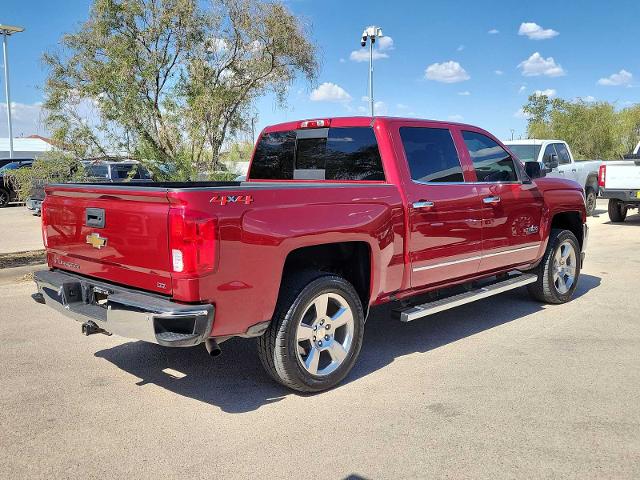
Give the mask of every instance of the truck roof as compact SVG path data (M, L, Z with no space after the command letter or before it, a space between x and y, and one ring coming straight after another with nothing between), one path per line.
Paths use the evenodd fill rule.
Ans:
M517 140L507 140L503 142L506 145L542 145L545 143L567 143L563 140L555 139L519 139Z
M369 116L330 117L324 117L320 116L315 118L303 119L271 125L266 127L263 131L267 133L272 132L298 129L301 122L308 121L323 120L328 121L330 126L335 127L347 127L370 126L375 121L425 122L446 126L454 125L459 126L466 126L476 128L472 125L456 122L404 117L380 116L373 117Z

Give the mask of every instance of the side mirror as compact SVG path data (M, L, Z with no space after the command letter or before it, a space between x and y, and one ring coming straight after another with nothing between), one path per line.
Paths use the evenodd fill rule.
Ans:
M525 171L529 178L533 179L540 178L546 176L546 171L543 167L541 163L537 161L531 161L529 162L525 162Z
M549 161L547 163L547 167L552 170L553 169L558 168L559 163L558 160L558 155L556 154L551 154L550 157Z

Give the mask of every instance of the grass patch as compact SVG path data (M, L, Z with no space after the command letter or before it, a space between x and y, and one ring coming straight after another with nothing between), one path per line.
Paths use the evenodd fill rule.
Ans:
M0 254L0 269L42 264L47 262L46 261L45 249L37 250L24 252L6 253Z

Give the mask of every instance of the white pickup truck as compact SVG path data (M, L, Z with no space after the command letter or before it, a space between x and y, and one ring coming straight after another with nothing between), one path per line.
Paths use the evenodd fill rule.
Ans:
M598 180L599 178L600 195L604 198L609 199L608 210L609 217L612 222L623 222L627 215L628 210L634 208L640 208L640 141L635 148L633 154L624 156L625 160L619 161L609 161L605 162L600 166Z
M592 215L595 209L598 192L598 172L601 164L601 160L575 161L568 144L562 140L542 139L523 139L504 142L512 152L523 162L537 161L544 165L548 176L574 180L584 188L586 205L588 215Z

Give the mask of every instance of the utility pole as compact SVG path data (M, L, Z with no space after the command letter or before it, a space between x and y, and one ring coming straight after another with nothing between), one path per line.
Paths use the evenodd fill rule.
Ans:
M510 129L511 135L511 139L513 142L514 138L514 135L515 129Z
M5 93L7 113L9 144L9 158L13 158L14 154L13 147L13 135L11 111L10 89L9 74L8 51L7 39L10 35L24 31L23 27L4 25L0 25L0 32L3 36L4 73L5 81Z

